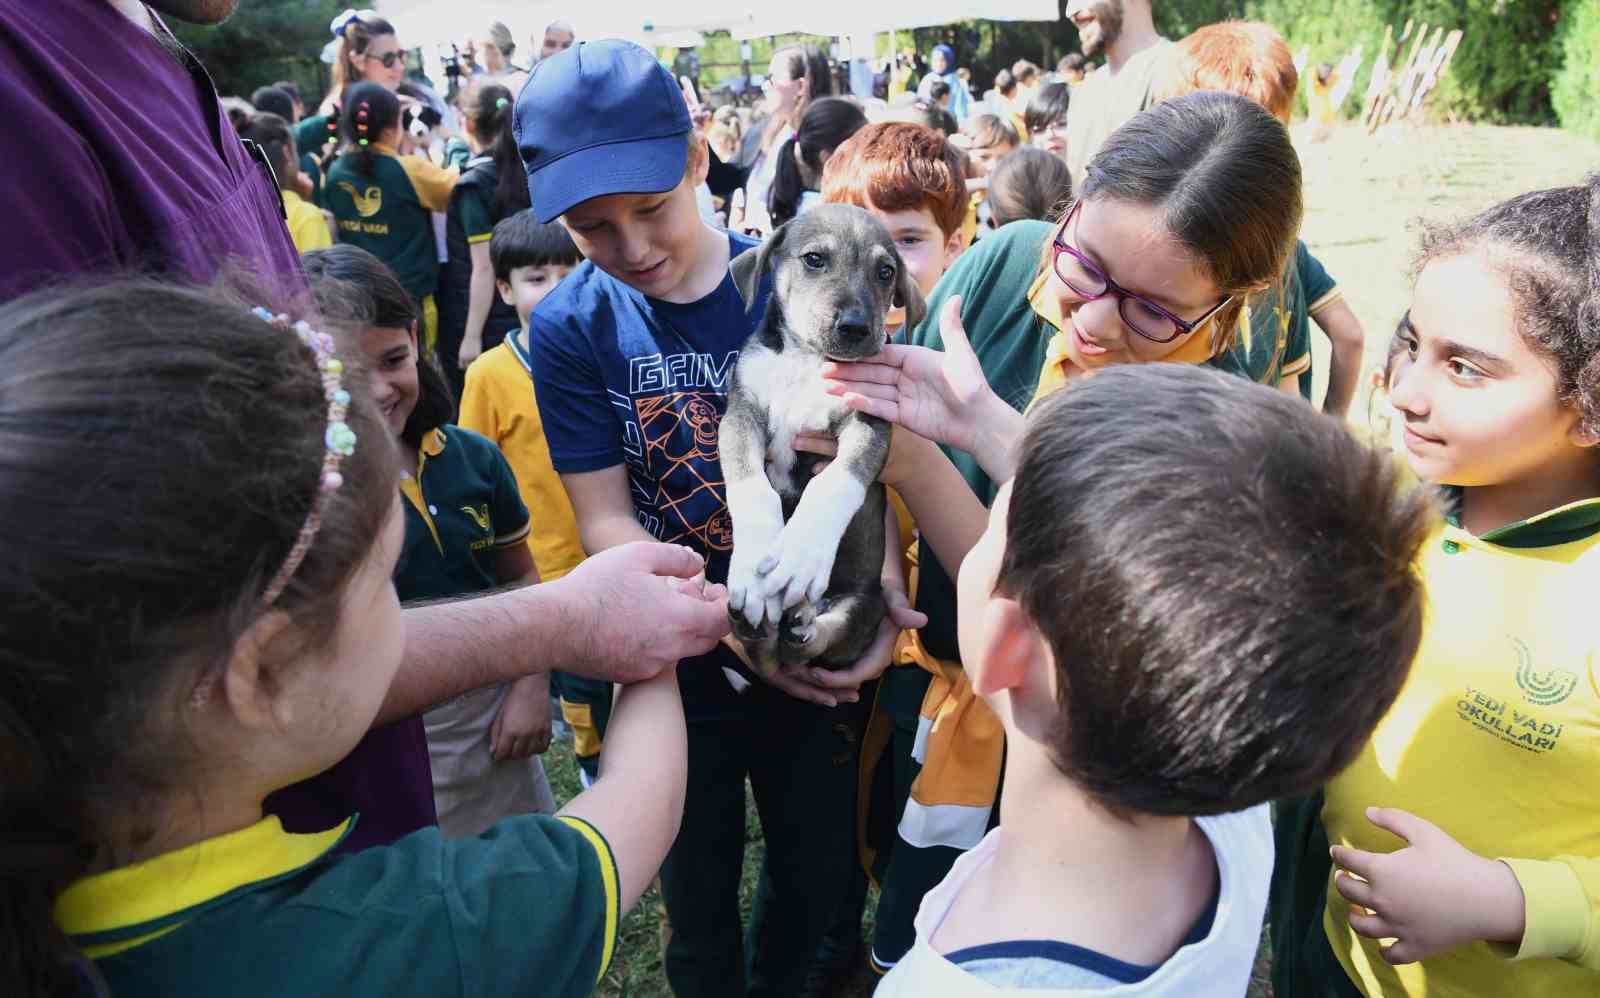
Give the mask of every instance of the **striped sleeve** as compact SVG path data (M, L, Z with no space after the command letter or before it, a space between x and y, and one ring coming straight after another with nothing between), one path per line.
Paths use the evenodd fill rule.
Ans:
M595 827L582 819L570 816L561 816L557 820L575 829L594 850L596 860L600 868L600 878L604 893L605 915L599 967L595 979L597 984L604 976L614 956L620 921L620 890L615 858L608 843Z
M419 156L407 155L398 158L417 195L419 203L428 211L443 212L447 210L451 193L459 179L459 171L453 168L449 169L442 168Z
M1295 263L1297 274L1307 306L1307 315L1314 318L1317 313L1343 298L1343 292L1318 259L1310 253L1304 243L1300 242L1297 246Z
M476 838L443 843L451 918L448 930L457 954L463 995L538 995L542 998L584 998L594 992L615 955L621 913L616 859L606 839L591 825L576 818L529 815L506 819Z

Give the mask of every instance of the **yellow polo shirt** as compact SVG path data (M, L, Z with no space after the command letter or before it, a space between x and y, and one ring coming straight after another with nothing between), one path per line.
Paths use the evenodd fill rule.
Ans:
M532 529L528 543L541 579L548 582L567 574L585 558L572 505L553 465L537 404L526 352L526 330L510 332L502 343L481 355L467 369L458 425L482 434L497 445L510 464L531 517Z
M1367 806L1399 808L1424 817L1476 854L1508 861L1526 897L1526 931L1519 951L1479 942L1402 967L1383 961L1377 943L1355 935L1347 921L1348 905L1330 884L1323 922L1332 950L1357 988L1369 996L1432 998L1542 998L1600 994L1600 624L1600 499L1594 497L1479 537L1451 523L1437 528L1418 563L1429 592L1422 645L1407 683L1360 757L1326 789L1323 817L1330 842L1383 853L1402 848L1402 842L1365 820Z
M287 224L297 252L302 254L315 250L331 247L334 242L323 212L314 205L305 201L296 191L283 190L282 195L287 215Z

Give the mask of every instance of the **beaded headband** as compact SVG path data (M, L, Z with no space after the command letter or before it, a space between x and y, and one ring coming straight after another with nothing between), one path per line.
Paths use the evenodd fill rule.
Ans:
M343 485L340 469L343 459L353 454L358 437L344 420L352 398L342 385L343 364L336 354L336 347L331 335L314 330L304 321L291 322L287 316L257 307L252 313L281 330L294 332L303 344L312 351L328 405L324 443L325 449L318 489L307 518L283 564L265 589L262 600L264 606L271 606L279 598L307 554L319 530L330 496Z
M368 99L362 99L358 105L356 116L357 124L356 128L359 135L358 144L363 147L369 146L368 132L369 128L368 121L369 117L370 103Z

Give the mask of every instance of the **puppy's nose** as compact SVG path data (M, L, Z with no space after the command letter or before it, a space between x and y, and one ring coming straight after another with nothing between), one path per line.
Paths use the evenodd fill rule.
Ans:
M845 339L854 341L864 339L871 334L871 326L866 311L859 309L851 309L839 313L834 322L834 332Z

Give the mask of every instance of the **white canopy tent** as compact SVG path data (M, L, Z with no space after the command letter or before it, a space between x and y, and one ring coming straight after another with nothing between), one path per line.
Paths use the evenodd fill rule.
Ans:
M794 33L856 37L885 31L929 26L967 19L1054 21L1058 15L1056 0L881 0L867 5L858 0L813 0L787 8L753 0L702 0L683 6L662 4L659 0L620 0L587 6L564 0L464 0L383 0L377 8L394 21L406 45L439 45L482 34L492 21L507 23L520 45L530 44L548 23L560 19L572 24L580 38L622 37L650 47L692 46L701 43L703 32L725 30L742 39Z

